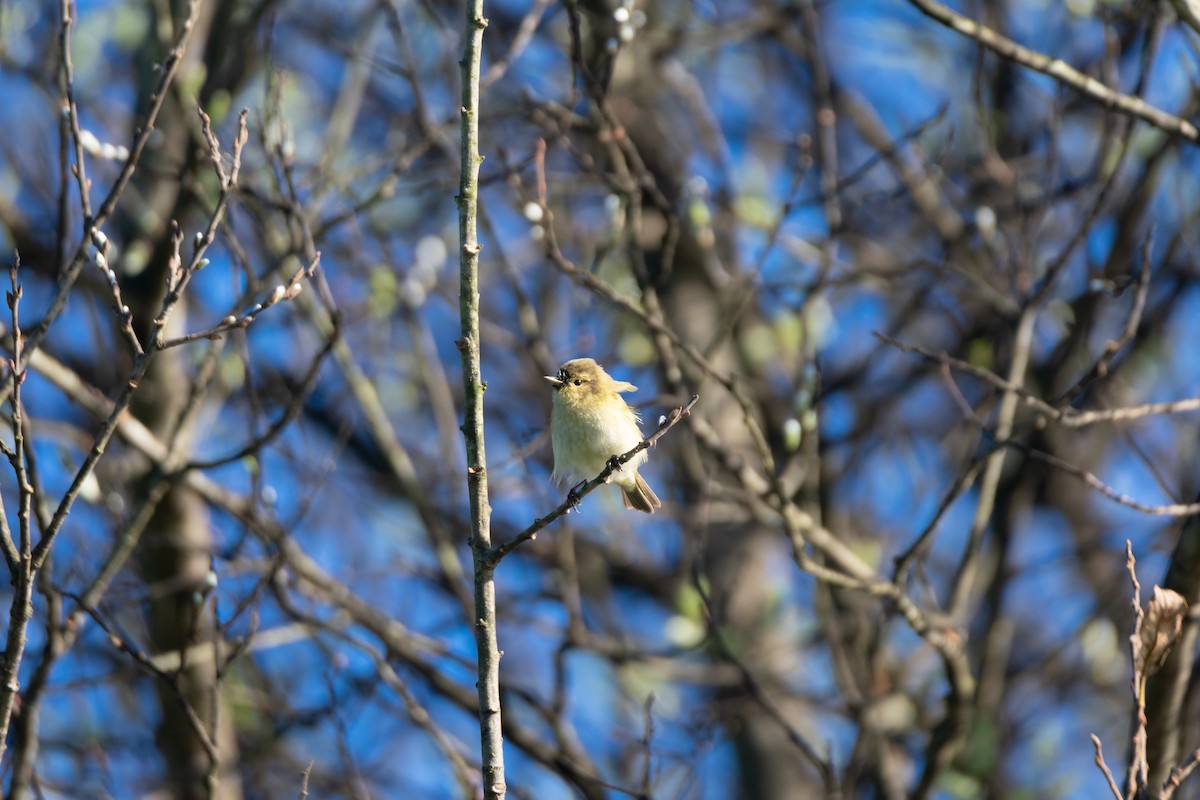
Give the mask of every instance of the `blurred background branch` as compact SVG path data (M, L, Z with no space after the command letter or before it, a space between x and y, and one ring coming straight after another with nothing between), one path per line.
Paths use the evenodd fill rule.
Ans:
M997 3L615 0L489 2L485 38L477 3L95 0L49 13L30 0L0 3L0 261L15 271L16 319L6 315L3 427L7 634L5 797L316 798L748 798L1090 798L1114 792L1195 798L1200 724L1197 508L1200 176L1193 116L1200 41L1183 6L1139 2ZM550 481L549 390L541 377L569 358L590 356L633 385L647 434L696 395L704 397L640 467L664 504L654 516L627 514L606 485L533 538L529 522L563 501ZM1178 595L1178 635L1153 672L1131 660L1126 540L1144 585Z

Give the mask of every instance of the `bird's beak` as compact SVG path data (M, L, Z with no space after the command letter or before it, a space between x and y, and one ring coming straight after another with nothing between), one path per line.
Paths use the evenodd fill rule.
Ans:
M563 381L554 376L543 376L545 379L556 387L560 387L563 385Z

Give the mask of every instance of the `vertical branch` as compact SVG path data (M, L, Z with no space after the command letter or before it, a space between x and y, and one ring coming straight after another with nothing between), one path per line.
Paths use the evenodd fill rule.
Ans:
M1147 673L1147 656L1142 647L1142 629L1146 621L1140 598L1140 583L1137 577L1131 541L1126 540L1126 564L1132 584L1132 601L1135 617L1134 631L1130 638L1131 658L1133 666L1133 688L1136 702L1135 725L1127 773L1126 796L1131 798L1144 796L1148 768L1146 755L1147 739L1147 719L1145 711L1145 692Z
M470 543L474 566L475 633L478 657L478 710L480 723L483 796L489 800L500 800L506 796L499 684L499 651L497 642L494 567L488 556L491 547L490 520L484 441L483 394L485 389L480 366L478 269L480 248L477 238L478 172L482 160L478 151L478 123L480 64L483 33L488 21L483 17L483 0L472 0L467 9L464 52L461 64L461 173L458 197L460 232L460 299L461 337L457 343L462 360L465 407L464 433L467 459L467 478L472 524Z
M32 597L35 569L33 565L31 519L32 487L28 480L25 461L25 426L22 407L21 387L25 377L25 364L22 350L24 341L19 324L19 304L22 292L18 279L19 257L15 257L10 270L11 291L7 292L7 302L11 315L13 350L8 366L11 376L11 392L13 447L6 454L13 468L17 484L18 504L19 548L14 565L13 560L11 532L4 526L5 550L12 574L13 596L10 607L9 622L0 669L0 763L4 757L9 729L19 688L19 670L27 642L27 628L32 616Z

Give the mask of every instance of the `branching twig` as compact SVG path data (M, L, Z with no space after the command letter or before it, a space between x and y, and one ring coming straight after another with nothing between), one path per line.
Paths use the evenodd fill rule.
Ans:
M1172 769L1168 778L1165 782L1159 800L1170 800L1184 780L1188 778L1200 765L1200 749L1196 749L1182 765Z
M101 629L107 635L109 644L126 655L143 671L161 680L169 687L183 711L188 724L201 744L212 765L219 765L220 757L218 747L206 725L188 699L180 684L178 674L161 669L152 658L129 642L128 638L119 632L94 608L83 606L88 615ZM65 592L64 596L82 604L82 598Z
M22 291L18 279L19 259L14 259L10 272L11 289L6 295L14 333L12 355L7 364L11 379L11 392L13 447L7 454L18 484L18 549L16 553L8 552L13 545L10 531L5 527L5 550L10 561L16 556L11 578L14 592L10 603L9 622L0 669L0 763L4 757L10 725L19 687L18 676L27 641L27 628L32 615L32 596L37 568L33 553L30 515L33 491L28 479L25 457L25 425L23 413L21 388L26 376L26 358L23 352L23 338L19 325L19 307Z
M720 656L736 668L749 695L769 718L779 726L804 759L820 774L826 797L830 800L843 797L827 746L825 754L789 721L752 672L730 645L724 632L720 630L713 608L713 601L698 575L693 575L692 584L704 603L706 621L708 625L708 641L720 652Z
M1194 142L1200 142L1200 130L1190 122L1154 107L1139 98L1122 93L1075 69L1063 61L1024 47L988 27L960 14L933 0L908 0L921 12L949 28L972 39L1001 56L1051 77L1106 106L1142 120L1166 132Z
M1067 389L1059 393L1055 400L1055 406L1061 406L1073 401L1083 390L1097 378L1102 378L1109 374L1111 362L1121 350L1134 341L1141 323L1149 293L1151 278L1152 257L1154 237L1150 235L1145 238L1142 246L1141 263L1136 281L1136 288L1131 306L1120 336L1116 339L1108 341L1102 353L1092 366L1087 370Z
M1080 411L1069 407L1059 408L1042 399L1029 389L1015 385L995 373L944 353L936 353L877 332L875 336L881 341L903 352L915 354L930 362L949 366L956 371L968 374L1001 390L1016 392L1024 403L1039 413L1068 428L1080 428L1100 423L1128 421L1153 416L1181 413L1200 410L1200 396L1167 402L1149 403L1121 408Z
M220 169L217 173L225 183L221 199L212 212L205 230L196 236L190 261L184 267L179 251L183 237L177 225L173 234L173 265L168 276L168 285L158 313L153 322L154 334L134 360L134 364L117 400L96 435L92 448L78 469L70 486L61 499L48 526L32 553L32 567L35 571L43 565L83 486L93 472L154 358L166 343L163 332L172 313L179 304L190 279L206 263L204 256L226 211L231 185L228 181L236 178L238 157L245 140L245 113L243 113L236 142L234 172L227 178ZM201 119L207 124L207 116L200 110Z
M69 294L87 261L88 249L102 234L102 228L114 211L133 175L151 135L169 89L182 63L188 40L199 17L201 0L190 0L186 14L172 48L166 55L158 69L159 79L149 98L149 109L144 120L136 131L127 159L107 195L93 216L84 219L84 233L73 257L58 280L58 289L45 315L28 336L27 349L31 351L38 348L53 323L65 309ZM76 142L76 153L81 152L82 146L79 142L82 134L73 98L73 89L69 88L67 94L72 133ZM63 2L63 24L66 28L71 23L68 4ZM80 174L81 191L86 196L86 183ZM63 47L68 46L69 38L63 35Z
M932 362L968 373L1005 391L1008 396L1018 395L1025 404L1068 427L1081 427L1101 422L1116 422L1163 414L1182 413L1200 408L1200 398L1190 398L1173 402L1155 403L1116 409L1079 412L1069 408L1059 409L1036 396L1030 391L989 371L944 354L935 354L918 347L901 342L891 337L875 333L880 340L904 352L914 353ZM1012 437L996 437L995 448L1008 447L1019 450L1031 458L1043 462L1076 478L1111 501L1148 515L1163 516L1188 516L1200 514L1200 502L1188 503L1146 504L1112 488L1091 472L1051 454L1037 450ZM972 416L968 416L969 420L978 425L978 421Z

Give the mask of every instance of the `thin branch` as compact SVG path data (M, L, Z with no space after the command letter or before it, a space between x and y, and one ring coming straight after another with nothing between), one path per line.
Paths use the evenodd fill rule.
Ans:
M74 3L69 0L59 0L60 18L59 43L60 49L63 111L69 128L74 149L75 164L71 167L64 158L62 167L75 176L81 207L85 221L92 216L90 197L90 183L87 178L82 133L74 91L74 69L71 48L71 33L73 22Z
M1166 132L1193 142L1200 142L1200 130L1190 122L1155 107L1136 97L1122 93L1079 71L1062 61L1022 46L988 27L960 14L933 0L908 0L922 13L951 29L975 41L1003 57L1053 78L1103 105L1142 120Z
M301 785L299 791L299 800L305 800L309 795L309 781L311 772L315 762L311 758L301 773Z
M1025 404L1050 419L1068 428L1080 428L1100 423L1128 421L1153 416L1181 413L1200 410L1200 396L1165 402L1150 403L1119 408L1079 411L1069 407L1059 408L1042 399L1028 389L1011 383L995 373L944 353L935 353L915 345L911 345L881 333L875 332L875 338L903 352L915 354L930 362L948 366L957 371L968 374L1005 392L1016 392Z
M1126 791L1129 798L1142 797L1145 788L1148 768L1147 759L1147 721L1145 711L1145 685L1147 674L1145 656L1139 657L1142 627L1145 621L1145 612L1140 601L1141 586L1136 573L1136 560L1133 554L1131 540L1126 540L1126 566L1131 580L1132 594L1131 601L1135 617L1134 630L1129 640L1131 660L1133 668L1133 687L1136 705L1135 727L1132 747L1129 754L1129 760Z
M494 60L481 80L481 88L485 90L489 88L503 77L511 66L527 48L547 9L553 5L553 0L534 0L518 27L516 34L512 36L507 52Z
M242 113L236 142L233 172L227 177L219 167L218 172L224 183L221 197L211 214L206 227L194 240L191 258L185 267L180 252L183 237L178 225L174 223L172 262L168 277L168 285L158 313L153 322L154 334L134 360L134 364L110 413L97 433L92 448L77 471L71 485L61 499L50 522L32 553L32 566L35 571L43 565L58 534L61 530L85 482L92 474L155 356L166 342L162 334L172 313L179 304L191 277L207 263L204 257L226 212L229 196L236 179L241 149L245 142L245 112ZM292 297L299 293L297 284L288 290L277 289L277 293ZM193 0L192 15L186 25L192 25L198 0ZM207 128L207 116L199 109L202 124ZM35 331L34 337L50 317L48 315ZM32 346L32 335L26 351L37 352ZM212 144L216 144L210 130L206 130Z
M1178 767L1172 768L1171 772L1163 787L1159 800L1170 800L1184 780L1188 778L1200 765L1200 749L1196 749L1184 763Z
M1055 400L1056 405L1067 404L1097 378L1102 378L1109 374L1111 362L1121 350L1134 340L1141 322L1150 289L1152 261L1153 235L1147 235L1142 246L1141 263L1137 279L1137 286L1132 303L1121 334L1117 339L1108 341L1102 353L1095 363L1078 378L1071 387L1061 392Z
M843 796L827 747L824 756L787 718L751 670L729 645L727 636L719 627L711 597L698 573L692 576L692 585L704 603L705 617L708 629L708 641L719 653L721 658L734 665L740 675L743 687L768 718L777 724L806 761L820 774L827 800L835 800Z
M187 722L201 744L210 762L210 768L220 765L220 756L218 748L204 722L189 701L181 686L177 675L162 669L156 665L153 659L129 642L128 638L119 632L94 608L83 606L88 615L101 629L107 635L109 644L129 657L140 668L147 673L160 679L169 687L183 711ZM82 598L65 592L64 596L77 602L82 606Z
M18 525L19 547L11 581L14 589L9 612L9 624L5 639L3 662L0 666L0 763L3 762L13 712L19 690L19 670L27 643L27 629L32 616L32 595L37 568L33 554L30 512L33 498L33 491L27 475L25 456L25 425L20 390L26 377L26 357L23 351L24 338L19 329L19 305L22 292L18 281L19 259L15 259L10 268L11 289L6 295L14 331L12 354L8 364L11 380L12 429L15 443L8 455L18 486ZM11 532L4 527L6 554L12 545Z
M1092 733L1091 738L1095 751L1095 763L1101 769L1116 800L1124 800L1113 775L1110 769L1107 765L1103 757L1101 741L1098 736Z
M997 446L1010 447L1019 450L1032 458L1062 471L1076 478L1109 500L1145 514L1155 516L1171 516L1180 517L1200 514L1200 502L1153 505L1141 502L1110 487L1091 472L1069 463L1062 459L1031 447L1022 442L1009 439L995 442Z
M459 211L460 267L459 301L461 336L457 343L461 358L465 403L463 428L467 463L467 483L471 516L471 546L474 568L474 625L478 664L478 714L480 727L483 792L484 800L503 800L507 793L503 749L502 708L500 698L500 653L497 639L494 564L487 559L491 548L490 515L486 466L483 402L485 386L481 373L478 272L480 247L477 236L479 170L482 160L479 151L480 68L483 33L488 23L483 14L483 0L475 0L466 6L464 49L461 65L461 171L457 200Z
M27 348L31 351L37 349L53 323L65 309L68 296L88 259L88 248L94 243L106 241L102 229L104 224L113 213L131 178L154 129L154 125L165 101L168 90L182 63L187 43L199 17L202 0L190 0L187 12L173 46L159 67L159 80L149 97L149 109L142 124L136 131L129 155L109 192L93 217L84 220L84 232L74 255L58 281L58 289L45 315L28 336ZM78 144L81 133L73 99L69 109L72 120L72 132ZM70 25L69 16L64 11L64 25ZM70 39L64 38L64 47ZM77 153L82 145L76 144Z

